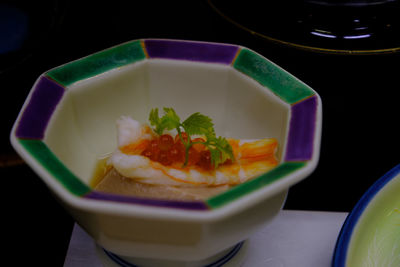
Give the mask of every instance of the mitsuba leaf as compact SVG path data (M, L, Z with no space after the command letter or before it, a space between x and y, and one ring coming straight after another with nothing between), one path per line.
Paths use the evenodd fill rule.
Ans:
M221 153L217 148L213 148L209 147L210 154L211 156L211 162L213 167L216 168L222 163L221 157Z
M207 116L203 115L198 112L196 112L187 118L182 124L183 127L186 133L190 135L205 135L209 133L213 128L213 124L211 119Z
M216 147L217 146L221 152L221 161L224 162L228 159L234 160L234 157L232 148L228 141L224 138L222 137L218 137L216 143L217 143Z
M169 108L164 108L165 115L161 118L161 124L164 129L171 130L180 127L180 119L179 117L174 110L175 109Z
M151 125L155 127L154 130L158 135L162 134L163 129L161 127L161 120L158 114L158 108L157 108L150 110L149 120Z

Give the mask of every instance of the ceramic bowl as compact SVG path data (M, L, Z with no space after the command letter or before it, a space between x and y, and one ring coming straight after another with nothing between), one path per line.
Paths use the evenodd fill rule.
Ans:
M400 266L400 168L399 164L379 179L367 190L348 216L345 221L342 228L337 241L332 266L335 267L345 267L368 266L372 267L389 266Z
M237 45L175 40L146 39L127 42L52 69L41 75L34 85L16 121L11 134L11 140L15 149L44 182L75 219L94 239L99 245L115 254L130 257L190 260L203 259L222 251L247 238L276 215L283 205L288 188L310 174L316 166L319 155L321 128L321 99L314 90L256 52ZM117 148L115 120L122 115L128 115L142 122L147 122L150 109L155 107L173 107L182 118L198 111L213 118L217 134L227 137L252 139L256 138L275 137L279 143L278 151L279 165L271 171L221 194L204 201L182 202L119 196L96 192L89 185L97 159Z

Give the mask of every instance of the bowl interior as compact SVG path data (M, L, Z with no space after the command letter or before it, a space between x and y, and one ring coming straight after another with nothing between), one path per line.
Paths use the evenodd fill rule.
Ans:
M28 97L12 130L11 139L13 146L46 183L62 198L76 205L90 205L85 199L89 198L167 207L211 210L225 206L231 213L236 211L235 205L244 208L286 190L291 185L306 177L315 167L318 161L321 130L322 109L320 99L317 93L290 74L260 55L246 48L234 45L174 40L145 39L128 42L85 57L50 70L39 77ZM204 202L180 203L153 201L104 195L93 190L89 187L98 160L107 156L117 148L116 120L124 114L146 124L151 108L173 107L183 120L196 111L212 117L217 135L242 139L276 138L279 144L277 153L279 165L271 171L233 188ZM98 202L100 207L113 209L106 204Z
M183 119L195 112L200 112L213 118L217 134L228 137L250 139L272 137L277 138L279 143L278 158L282 158L282 153L286 140L289 117L290 105L282 101L263 86L229 66L222 65L171 60L147 60L139 63L112 70L97 76L76 83L70 86L61 104L52 118L46 132L45 143L66 166L87 184L91 177L96 160L113 151L116 147L116 133L115 120L122 115L128 115L142 122L148 122L148 114L153 107L173 107Z

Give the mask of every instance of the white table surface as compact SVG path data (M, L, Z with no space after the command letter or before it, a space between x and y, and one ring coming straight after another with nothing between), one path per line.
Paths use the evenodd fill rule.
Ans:
M342 225L348 213L336 212L327 212L283 210L271 224L267 225L261 230L247 240L243 249L246 250L239 266L254 267L330 267L335 244ZM96 246L92 238L85 233L77 224L75 224L64 264L64 267L98 267L103 265L96 251Z

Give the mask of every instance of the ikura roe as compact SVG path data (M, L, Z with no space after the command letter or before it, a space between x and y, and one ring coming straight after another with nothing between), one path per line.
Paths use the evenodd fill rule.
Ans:
M167 134L164 134L160 136L158 140L158 145L161 151L168 151L174 144L174 140L171 135Z
M150 141L147 146L143 151L141 155L167 166L171 165L175 163L190 166L197 166L206 170L211 170L212 168L210 152L204 144L205 140L202 138L194 138L192 141L184 131L180 137L178 133L174 138L168 134L164 134ZM186 155L186 149L184 143L187 144L191 143L191 144L187 152L187 160L185 163Z
M183 165L185 158L185 148L183 144L179 143L174 143L174 145L170 148L168 152L169 152L169 156L173 162L182 162Z

